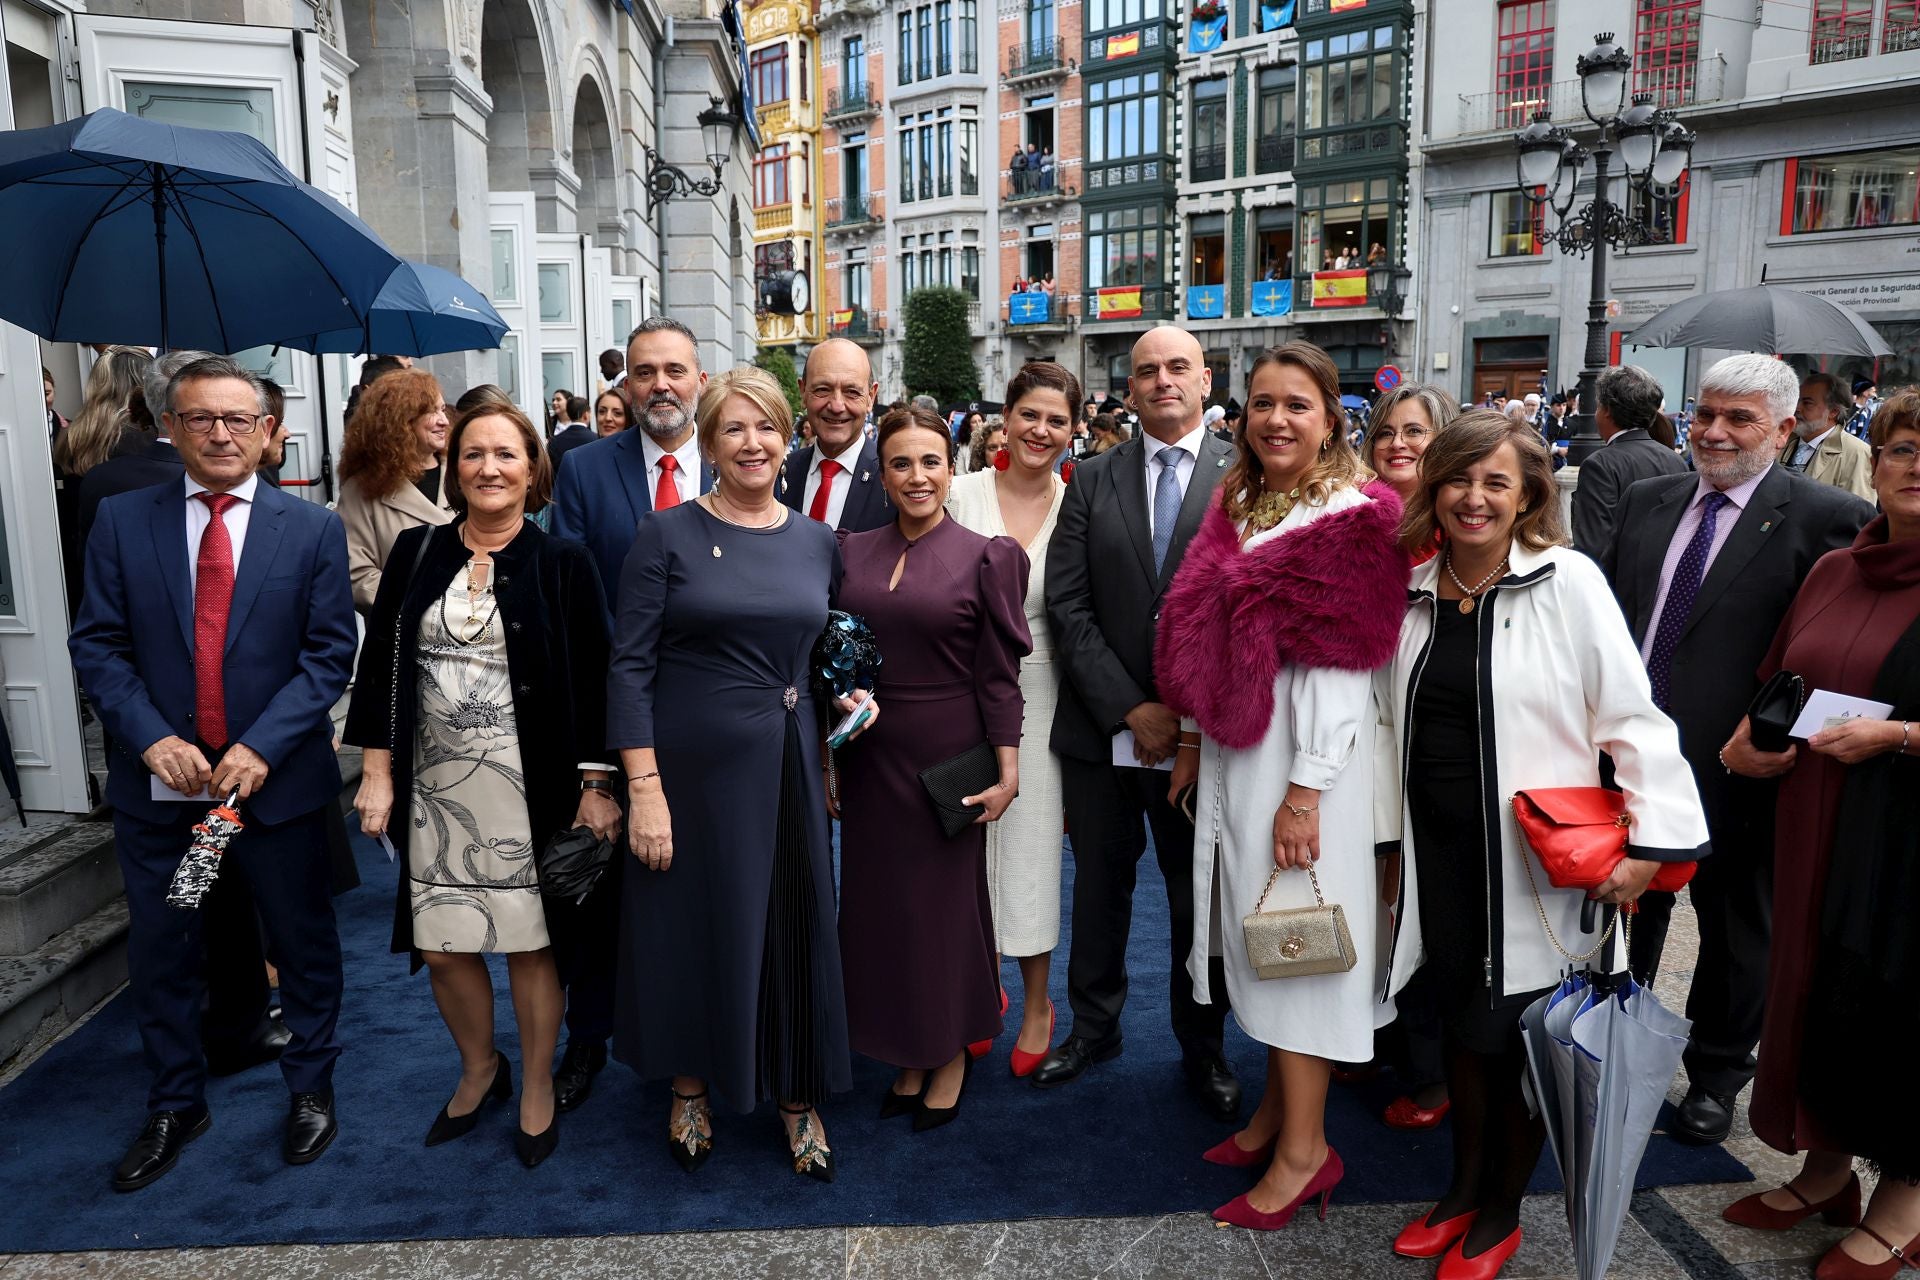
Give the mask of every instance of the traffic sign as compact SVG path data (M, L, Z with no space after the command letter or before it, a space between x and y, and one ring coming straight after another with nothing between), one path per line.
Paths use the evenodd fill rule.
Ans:
M1383 393L1391 392L1401 384L1402 376L1397 367L1389 364L1381 367L1377 370L1373 380L1377 389Z

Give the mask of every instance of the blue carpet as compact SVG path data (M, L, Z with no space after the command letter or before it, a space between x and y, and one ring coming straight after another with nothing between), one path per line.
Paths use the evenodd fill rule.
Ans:
M341 1137L315 1165L289 1169L278 1154L286 1097L278 1071L267 1067L209 1085L214 1124L159 1184L129 1196L111 1191L108 1171L141 1124L146 1080L128 999L115 1000L0 1093L0 1252L476 1237L577 1236L739 1228L938 1223L1042 1217L1140 1215L1212 1209L1248 1187L1248 1175L1202 1163L1198 1155L1230 1130L1204 1116L1184 1092L1167 1016L1167 923L1163 888L1151 854L1141 862L1130 955L1132 976L1124 1054L1063 1089L1044 1093L1008 1077L1006 1062L1021 1011L1017 968L1005 966L1014 1005L993 1054L976 1070L958 1122L923 1136L875 1117L888 1069L856 1061L856 1093L824 1112L841 1172L831 1187L793 1176L772 1107L746 1119L720 1116L715 1158L693 1177L674 1166L664 1147L665 1086L642 1088L622 1065L609 1066L588 1104L564 1120L558 1154L535 1172L519 1167L510 1150L515 1108L494 1107L470 1137L429 1151L420 1140L452 1084L456 1061L424 980L387 952L394 871L370 841L355 836L365 886L337 899L349 983L340 1029L346 1048L337 1075ZM1347 1203L1433 1200L1445 1186L1449 1152L1444 1130L1413 1136L1387 1129L1376 1116L1394 1091L1390 1078L1359 1089L1335 1085L1327 1125L1348 1169L1335 1200ZM1639 1174L1641 1187L1747 1179L1747 1170L1719 1149L1691 1149L1656 1135ZM1229 1054L1253 1101L1262 1078L1264 1051L1229 1025ZM500 1044L518 1055L502 966L495 964ZM1066 1032L1064 938L1052 986ZM1535 1189L1559 1185L1544 1161Z

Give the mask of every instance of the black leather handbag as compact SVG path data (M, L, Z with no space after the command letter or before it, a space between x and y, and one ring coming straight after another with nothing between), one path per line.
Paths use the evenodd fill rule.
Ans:
M1770 753L1785 752L1792 744L1790 730L1798 715L1805 698L1804 682L1799 675L1783 670L1774 674L1760 689L1748 708L1749 729L1752 745L1758 751Z
M932 803L945 835L949 838L957 836L986 811L982 804L962 805L964 797L981 794L999 781L998 757L990 744L983 742L959 754L922 770L918 775Z

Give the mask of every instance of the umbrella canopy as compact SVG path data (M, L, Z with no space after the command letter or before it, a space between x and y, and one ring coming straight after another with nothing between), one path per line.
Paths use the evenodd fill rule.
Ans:
M1664 310L1622 339L1628 345L1663 347L1709 348L1777 353L1853 355L1869 358L1892 356L1893 351L1866 322L1847 309L1826 300L1781 286L1764 284L1750 288L1697 295Z
M107 108L48 128L0 134L0 224L9 231L0 244L0 316L51 340L137 344L233 352L299 335L357 326L400 261L365 224L332 198L299 180L259 141L240 133L163 125Z
M1362 397L1355 394L1346 394L1341 397L1342 406L1350 410L1364 410L1368 408L1367 401Z
M363 323L357 326L286 339L281 344L313 353L389 354L419 357L451 352L498 348L509 327L479 289L453 273L424 263L402 262L382 287Z

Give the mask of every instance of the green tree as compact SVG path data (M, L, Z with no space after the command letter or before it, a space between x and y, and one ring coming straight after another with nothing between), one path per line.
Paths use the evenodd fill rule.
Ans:
M792 412L797 416L803 412L804 406L793 356L788 348L780 346L762 346L754 358L755 365L771 373L779 383Z
M945 404L981 398L979 372L972 355L973 337L968 320L968 297L957 288L940 286L917 289L904 302L903 376L909 395L927 393Z

